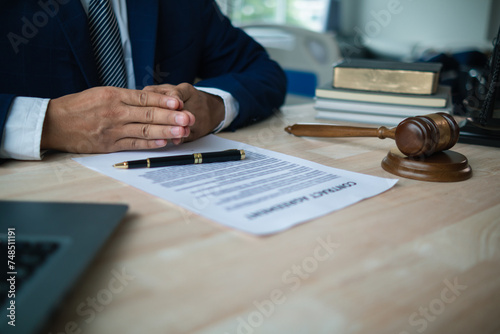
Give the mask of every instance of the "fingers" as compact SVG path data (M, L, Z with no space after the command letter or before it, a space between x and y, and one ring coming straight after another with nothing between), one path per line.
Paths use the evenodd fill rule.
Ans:
M167 87L172 85L163 85L161 86L152 86L146 87L143 91L125 90L121 90L125 95L121 102L128 104L128 115L126 118L126 123L134 123L168 125L172 127L163 128L164 137L153 136L156 138L177 138L187 136L190 130L185 128L191 126L195 123L195 117L191 112L183 110L179 112L179 108L183 106L183 103L176 92L173 96L168 96L163 93ZM145 135L139 138L147 138ZM137 134L131 136L137 137Z
M195 121L194 115L190 112L185 110L181 111L175 111L158 108L149 107L145 108L135 107L129 106L127 109L127 115L125 123L136 123L149 124L168 125L186 127L192 126Z
M114 147L112 151L138 150L156 149L167 146L167 140L158 139L154 140L150 140L137 138L123 138L116 142ZM177 138L171 140L173 144L178 145L183 142L183 138Z
M169 108L173 110L182 110L184 107L183 99L175 92L176 86L168 84L161 85L147 86L142 90L146 92L151 92L157 94L165 96L170 103Z
M145 87L143 91L148 91L155 92L159 94L162 94L175 99L181 102L185 103L199 91L192 85L187 83L182 83L177 85L166 84L150 86ZM185 106L181 105L178 110L183 109Z
M191 135L191 128L195 123L195 117L190 111L182 110L184 106L184 102L189 100L193 95L194 87L188 84L182 84L175 86L166 84L164 85L150 86L146 87L141 91L127 91L131 93L126 95L120 100L127 105L126 111L128 110L125 123L121 128L117 137L122 137L114 144L118 150L143 149L151 149L166 146L167 140L177 145L182 143L187 137Z
M190 84L186 83L182 83L178 85L171 87L164 87L169 89L167 93L166 91L166 95L174 98L179 99L184 102L186 102L198 91ZM161 85L160 88L162 88Z
M64 96L50 101L45 117L40 145L44 149L54 149L64 151L83 153L100 153L136 149L149 149L163 147L170 141L177 144L192 133L190 127L194 122L194 114L184 110L175 110L182 104L176 96L172 97L152 91L139 91L110 87L95 87L82 92ZM82 150L82 142L87 144Z
M175 110L179 110L183 105L182 100L175 96L168 96L159 92L148 90L134 90L111 88L109 89L103 89L101 93L105 95L103 98L113 99L118 98L126 105L142 107L154 107Z
M123 138L116 142L115 146L113 151L137 150L154 149L163 147L167 145L167 140L150 140L135 138Z
M190 135L191 131L189 127L174 126L170 126L150 124L131 123L124 126L120 131L128 137L133 138L152 140L159 139L159 140L176 139L181 139L186 137Z
M184 138L174 138L176 139L172 139L171 142L175 145L179 145L183 143L184 142Z
M125 91L125 97L121 99L125 106L126 111L122 120L123 124L116 132L116 137L120 138L115 144L121 149L133 149L156 148L161 147L166 145L167 140L171 140L175 143L179 143L184 138L191 134L190 126L194 124L195 119L192 113L184 110L180 111L176 109L183 105L181 100L176 95L172 97L159 92L163 90L150 88L142 91Z

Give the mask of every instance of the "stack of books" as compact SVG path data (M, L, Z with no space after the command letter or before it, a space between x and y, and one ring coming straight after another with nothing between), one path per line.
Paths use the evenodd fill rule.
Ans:
M452 108L450 87L439 85L439 77L442 65L438 63L410 63L361 59L353 59L336 64L333 68L333 82L316 89L315 109L317 110L317 118L324 119L377 124L381 125L396 126L405 118L439 112L451 113Z

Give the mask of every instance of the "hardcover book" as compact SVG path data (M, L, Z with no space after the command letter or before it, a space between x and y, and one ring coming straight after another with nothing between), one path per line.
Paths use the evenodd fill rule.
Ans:
M315 109L320 110L325 110L340 111L353 113L374 114L390 116L399 116L410 117L427 114L441 112L452 114L452 110L451 95L445 107L439 108L407 105L403 105L379 103L374 103L353 101L334 99L316 98L314 105Z
M439 77L442 66L442 63L425 63L423 62L411 63L365 59L351 59L335 65L333 69L333 87L338 88L380 92L386 92L408 94L419 94L423 95L436 93L439 85Z
M323 98L345 100L364 102L393 104L406 105L421 106L442 108L446 107L451 91L449 86L440 85L434 95L421 95L407 94L389 93L364 91L349 89L334 88L331 84L327 84L316 89L316 97Z

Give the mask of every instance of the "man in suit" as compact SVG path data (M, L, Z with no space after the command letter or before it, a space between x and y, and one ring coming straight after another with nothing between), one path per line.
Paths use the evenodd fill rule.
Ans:
M282 105L286 89L286 79L283 72L275 62L270 60L263 48L239 29L234 28L212 0L171 1L167 0L109 0L118 25L126 78L124 88L103 86L89 31L89 7L94 0L20 0L3 3L0 15L0 153L0 158L29 159L40 159L42 151L51 149L79 153L95 153L164 147L168 141L178 144L185 140L194 140L207 134L225 129L233 130L264 119Z

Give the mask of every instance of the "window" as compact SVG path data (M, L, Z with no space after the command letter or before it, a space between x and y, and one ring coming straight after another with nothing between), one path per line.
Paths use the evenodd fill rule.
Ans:
M325 31L328 17L330 0L216 0L224 14L230 18L234 25L239 26L252 23L262 23L283 24L297 26L316 31Z

